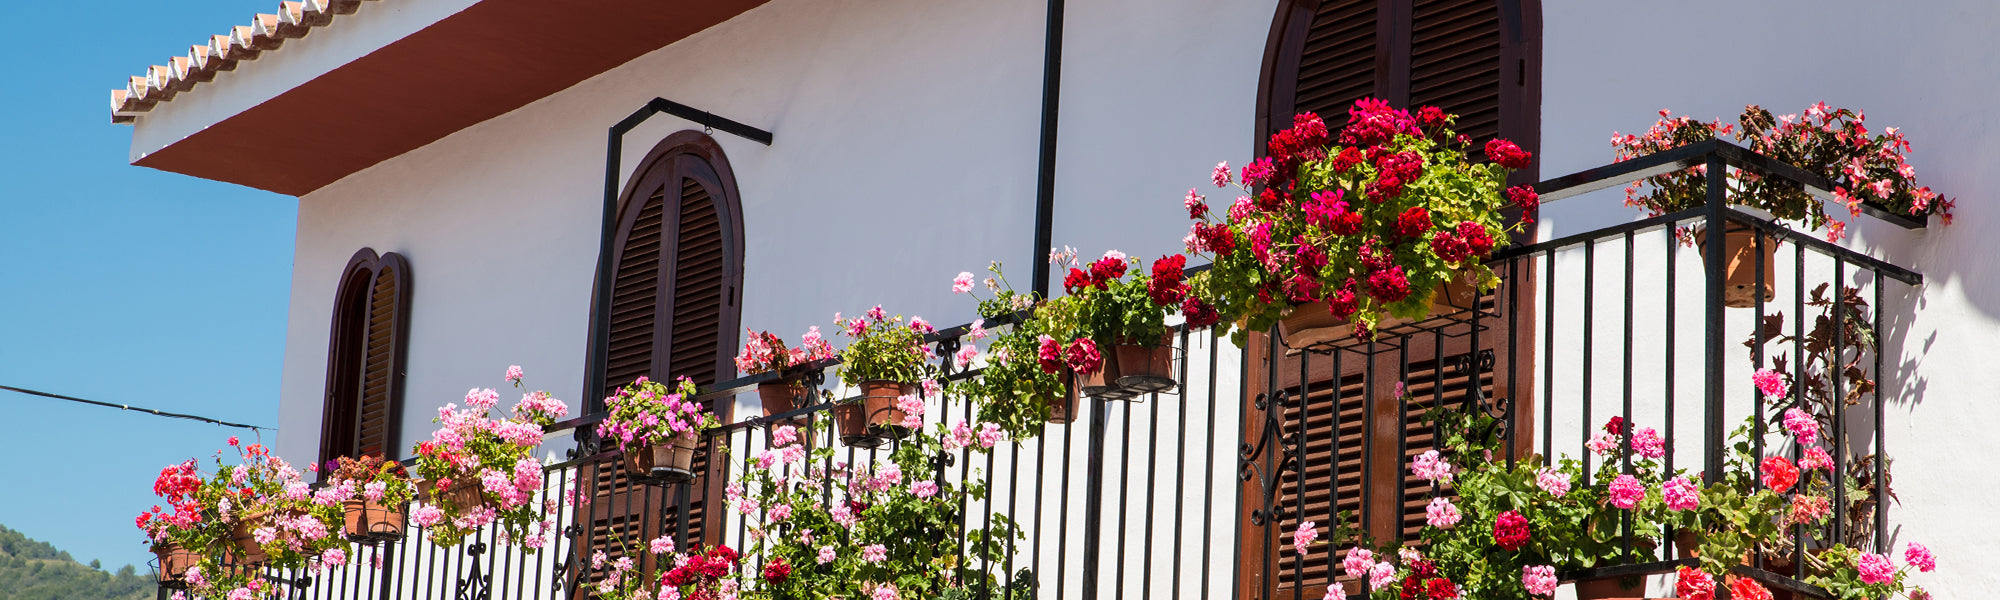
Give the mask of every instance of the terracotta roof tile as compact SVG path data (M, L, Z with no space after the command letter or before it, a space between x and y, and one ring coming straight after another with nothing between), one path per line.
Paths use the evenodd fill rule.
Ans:
M131 77L126 87L112 91L112 122L131 123L160 102L169 101L177 93L190 90L200 83L212 81L216 72L233 70L239 61L256 59L263 51L276 50L287 39L305 37L312 29L331 25L335 16L355 13L366 0L289 0L280 3L278 14L256 14L249 25L234 26L227 34L210 36L207 45L193 45L185 56L168 57L167 64L150 66L143 75Z

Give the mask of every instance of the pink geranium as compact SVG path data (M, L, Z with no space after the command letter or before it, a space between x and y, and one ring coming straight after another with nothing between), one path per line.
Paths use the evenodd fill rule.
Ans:
M1643 484L1636 478L1628 474L1620 474L1609 485L1608 490L1610 494L1609 503L1621 509L1633 510L1644 497L1646 492Z

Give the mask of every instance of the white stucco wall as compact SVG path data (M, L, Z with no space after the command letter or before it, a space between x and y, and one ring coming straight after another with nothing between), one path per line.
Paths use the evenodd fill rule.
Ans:
M373 167L302 198L281 411L280 453L308 457L316 444L333 279L360 246L406 254L415 275L404 447L425 435L433 409L473 386L497 386L505 365L524 364L531 384L573 401L581 384L599 214L605 128L657 95L774 131L773 147L718 134L740 186L747 238L743 323L788 335L875 304L942 323L965 322L973 306L945 291L950 276L1004 260L1024 288L1029 266L1041 84L1042 2L776 1L562 92ZM1999 333L2000 280L1981 264L1996 251L1983 198L1996 186L1985 169L2000 157L1983 104L2000 89L1995 56L1980 35L2000 20L2000 8L1967 1L1927 10L1796 0L1749 5L1707 0L1658 11L1625 4L1563 0L1545 5L1543 175L1552 177L1610 161L1609 133L1642 130L1662 107L1705 118L1732 118L1749 102L1792 113L1817 100L1868 110L1871 127L1899 126L1910 135L1921 180L1961 201L1957 223L1914 233L1862 219L1848 245L1925 273L1926 285L1881 307L1902 329L1884 335L1895 371L1881 378L1895 396L1888 425L1901 505L1890 508L1896 540L1928 543L1945 558L1945 570L1919 578L1936 592L1965 595L1994 586L1991 552L2000 527L1977 518L1979 493L1995 486L1974 461L1996 449L1977 428L2000 416L1982 382L1996 354L1981 343ZM1274 1L1071 0L1067 25L1055 240L1094 255L1112 246L1143 257L1174 250L1186 227L1177 199L1219 159L1240 165L1249 154L1256 81ZM1544 237L1631 220L1636 214L1602 194L1548 205ZM690 124L662 115L627 136L624 168L629 173L653 142ZM1616 394L1616 357L1599 356L1599 394ZM1617 311L1599 314L1599 340L1620 321ZM1635 347L1656 348L1661 333L1641 328ZM1564 347L1556 364L1576 366L1577 349ZM1680 380L1691 391L1702 376L1691 371ZM1683 370L1698 364L1684 346Z

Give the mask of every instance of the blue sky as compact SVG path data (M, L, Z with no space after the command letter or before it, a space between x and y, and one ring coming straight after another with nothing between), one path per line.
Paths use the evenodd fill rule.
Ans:
M0 86L0 252L0 384L262 425L275 425L296 214L295 198L128 165L130 127L108 123L108 90L214 34L276 8L277 0L198 0L159 5L77 2L0 2L0 33L17 51ZM231 434L254 439L248 431L0 392L6 425L0 444L12 458L0 462L0 523L69 551L83 562L101 558L108 569L151 559L131 518L155 502L150 485L161 466L191 457L209 458Z

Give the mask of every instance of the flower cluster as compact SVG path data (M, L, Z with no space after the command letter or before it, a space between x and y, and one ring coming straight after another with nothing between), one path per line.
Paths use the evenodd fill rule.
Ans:
M342 503L353 494L354 486L327 486L315 491L304 480L301 472L260 444L245 445L233 436L228 441L239 461L231 466L222 462L223 452L217 452L213 472L205 475L194 459L163 468L154 485L154 491L172 507L169 511L157 506L139 515L134 523L148 535L160 553L174 547L196 553L201 559L183 572L166 574L180 577L196 595L204 597L261 598L281 593L280 585L262 578L261 572L243 567L255 551L263 553L262 565L277 569L322 569L344 565L349 546L341 534L344 514Z
M772 371L780 371L795 366L832 358L836 354L830 342L825 339L817 326L812 326L802 337L799 346L788 348L783 339L766 331L747 330L749 337L742 351L734 360L738 369L745 374L754 374Z
M431 488L411 514L412 522L429 528L430 540L442 546L454 546L479 527L498 522L503 527L497 538L503 543L517 543L529 552L544 546L555 529L553 502L534 502L543 487L543 468L531 455L531 450L542 443L543 429L569 413L566 404L541 391L526 392L504 420L489 417L498 400L497 390L473 388L465 398L468 408L461 410L455 403L440 407L434 422L441 423L430 439L419 443L415 449L417 471L427 480ZM469 507L451 499L453 489L477 488L477 502ZM519 369L510 367L507 379L518 389L523 389Z
M843 381L850 385L858 385L863 381L882 380L911 383L925 379L928 359L933 358L932 350L924 341L925 336L935 332L935 328L920 317L912 317L906 325L901 315L889 316L878 304L860 317L848 319L837 313L834 322L839 331L854 340L840 353L842 361L839 373Z
M649 445L665 444L675 440L697 441L701 431L721 425L714 414L704 405L696 401L699 392L692 379L684 376L677 379L674 387L670 388L645 376L641 376L605 400L606 417L598 424L597 431L602 438L616 441L622 451L632 452Z
M1037 435L1059 405L1073 398L1071 362L1093 368L1103 357L1093 344L1077 344L1078 304L1068 300L1037 302L1035 296L1014 291L1008 282L998 261L987 266L993 277L987 279L986 287L995 296L983 299L968 285L964 291L979 300L979 318L961 342L961 353L977 351L977 343L984 341L988 344L982 376L967 380L957 386L977 405L980 419L1003 429L1018 439ZM1051 261L1063 262L1072 254L1052 251ZM971 281L971 273L962 273L954 282L954 290L960 289L959 281ZM989 331L986 326L989 321L1013 323ZM961 369L971 368L972 359L958 361Z
M1196 295L1216 310L1216 323L1246 316L1248 330L1265 329L1291 310L1324 310L1361 324L1354 333L1365 340L1384 316L1416 318L1429 314L1434 292L1466 270L1481 289L1490 289L1498 279L1479 262L1504 243L1515 226L1504 223L1501 210L1513 206L1532 212L1538 200L1530 188L1503 189L1508 170L1528 167L1532 157L1512 142L1495 139L1485 145L1486 164L1474 164L1467 155L1471 144L1449 128L1455 117L1425 106L1415 115L1374 99L1361 99L1348 111L1348 126L1335 135L1315 113L1297 114L1291 127L1270 137L1267 157L1242 168L1240 184L1244 193L1223 215L1210 211L1192 190L1186 200L1194 224L1186 240L1189 252L1213 255L1214 269L1196 277ZM1225 163L1210 177L1219 187L1233 182Z

